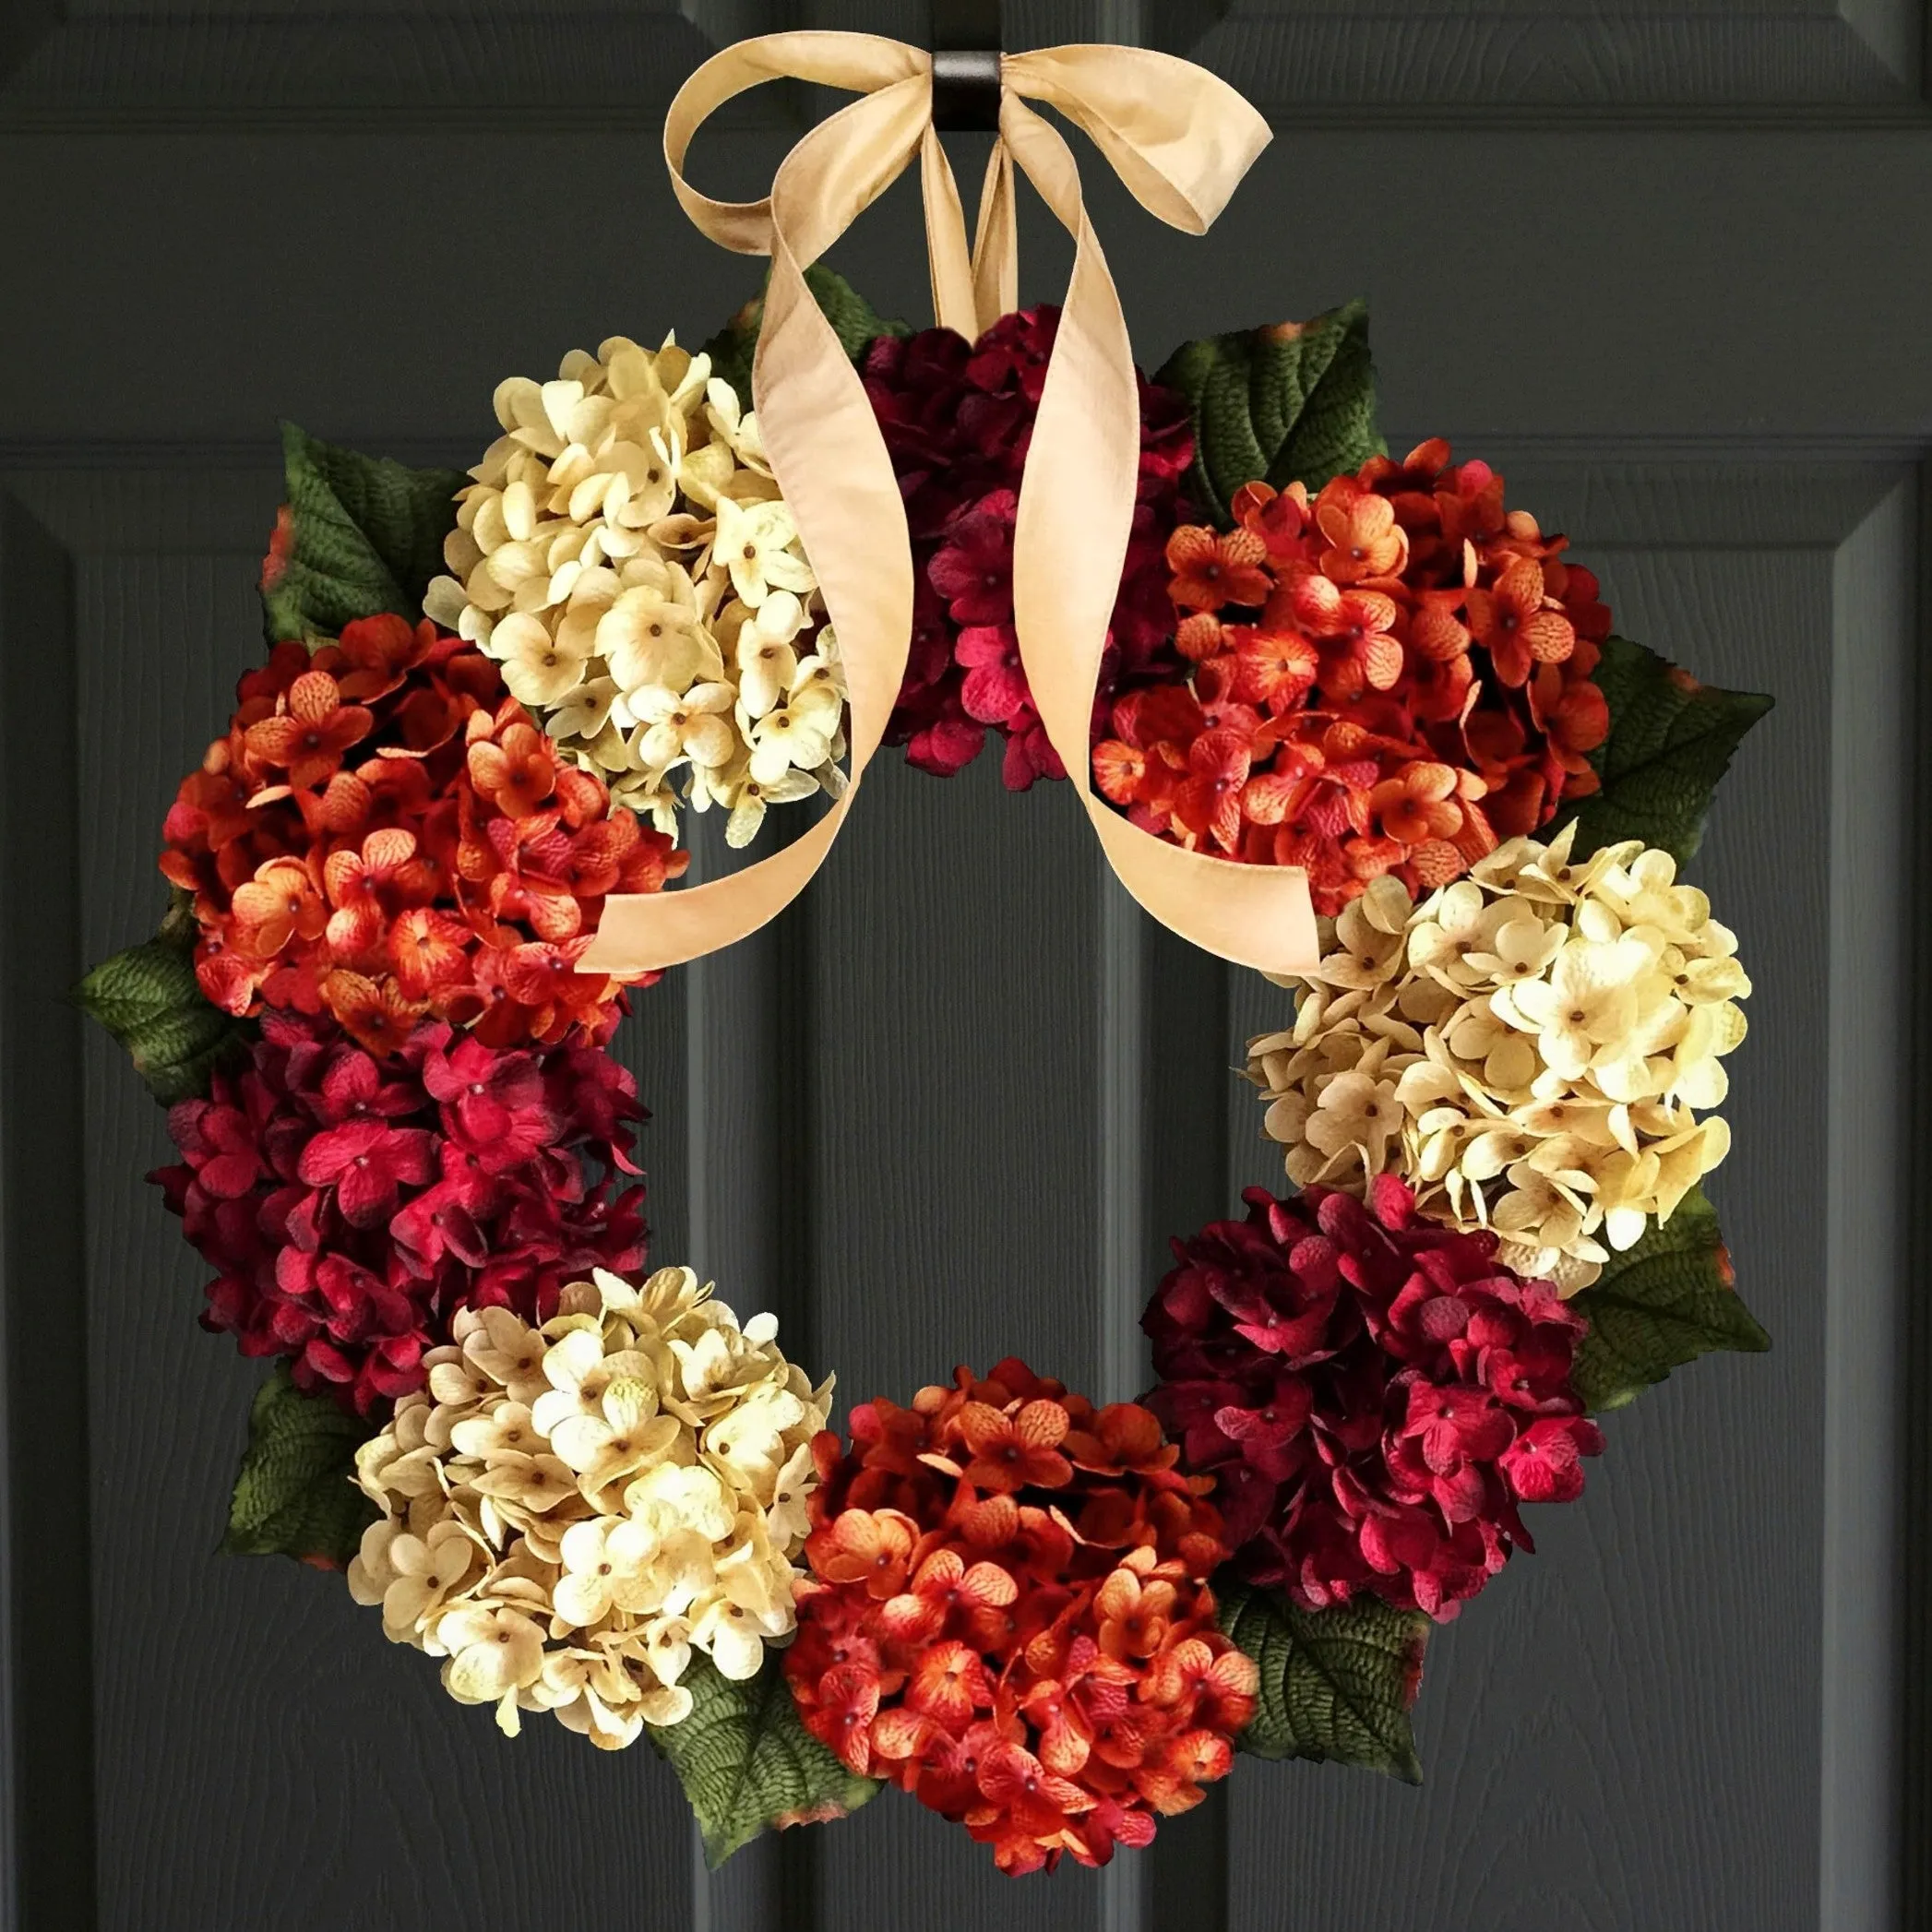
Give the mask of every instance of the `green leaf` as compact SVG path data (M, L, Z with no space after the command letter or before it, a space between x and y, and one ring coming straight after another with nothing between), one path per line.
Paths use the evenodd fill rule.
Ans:
M743 1683L724 1678L705 1655L694 1652L681 1683L693 1693L693 1710L681 1723L649 1730L651 1740L675 1769L700 1826L709 1864L715 1868L768 1827L825 1820L844 1816L870 1799L879 1788L877 1782L857 1776L805 1729L797 1712L777 1652L769 1651L758 1676Z
M352 619L387 612L419 620L427 583L443 569L442 544L456 520L455 495L469 480L458 471L414 469L320 442L289 423L282 427L290 550L275 581L264 580L265 631L268 641L334 637Z
M1278 488L1297 480L1312 490L1386 449L1376 425L1376 400L1366 304L1357 301L1301 324L1274 325L1192 341L1176 350L1156 378L1188 400L1197 444L1187 485L1197 508L1224 528L1232 523L1231 499L1243 483L1264 480Z
M206 1096L213 1069L239 1052L254 1030L215 1007L203 994L194 972L194 919L185 895L179 892L156 937L116 955L92 970L73 991L74 1003L106 1028L127 1051L135 1067L158 1102L167 1106L185 1098Z
M330 1568L342 1568L355 1553L363 1532L379 1512L354 1484L354 1452L375 1431L372 1425L343 1411L329 1396L295 1388L285 1365L279 1365L253 1401L248 1445L235 1483L224 1552L247 1555L283 1554Z
M1697 851L1712 794L1744 735L1772 707L1772 698L1705 686L1652 650L1617 636L1605 640L1594 679L1604 693L1612 717L1609 735L1592 759L1602 781L1602 791L1571 805L1553 828L1574 819L1578 826L1574 853L1581 857L1604 845L1632 838L1668 852L1681 864Z
M1652 1226L1634 1247L1614 1256L1596 1282L1575 1296L1570 1305L1591 1322L1572 1369L1572 1381L1588 1410L1600 1413L1624 1406L1671 1371L1714 1349L1763 1353L1771 1342L1735 1291L1733 1270L1713 1209L1699 1188L1692 1188L1667 1221Z
M1371 1595L1321 1613L1301 1610L1278 1592L1230 1579L1216 1582L1221 1628L1258 1665L1260 1682L1255 1716L1237 1742L1239 1749L1265 1759L1303 1758L1373 1769L1414 1784L1423 1778L1409 1716L1420 1685L1429 1619L1420 1612L1400 1610Z
M912 332L908 324L883 319L844 279L821 263L805 269L805 283L834 329L848 357L856 363L874 340L882 336L905 337ZM762 321L764 302L762 289L702 348L712 359L713 372L730 384L747 403L751 396L751 365Z

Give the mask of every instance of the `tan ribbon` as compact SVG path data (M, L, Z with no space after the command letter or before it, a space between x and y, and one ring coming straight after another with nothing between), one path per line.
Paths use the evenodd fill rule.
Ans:
M1300 869L1244 865L1171 844L1140 831L1092 793L1089 773L1091 706L1133 517L1139 453L1138 387L1125 316L1081 198L1077 165L1064 139L1020 97L1049 103L1088 133L1148 211L1187 233L1204 233L1270 136L1265 123L1236 92L1201 68L1150 50L1074 45L1003 56L1000 121L970 256L957 187L931 119L931 57L923 50L876 36L803 30L746 41L705 62L682 88L667 116L663 143L675 194L694 224L727 247L772 258L752 387L766 448L840 638L850 689L851 783L842 799L789 846L735 874L669 893L610 896L583 970L625 974L684 962L734 942L775 916L804 887L837 837L900 691L910 646L913 590L910 539L893 467L862 383L802 276L917 155L921 160L936 318L970 340L1017 305L1016 161L1076 241L1075 262L1027 460L1015 531L1014 602L1020 657L1044 726L1122 884L1154 917L1198 946L1236 962L1282 973L1310 968L1319 956L1306 880ZM779 169L768 200L716 203L687 185L680 171L693 134L716 108L750 86L786 77L860 91L858 99L804 136Z

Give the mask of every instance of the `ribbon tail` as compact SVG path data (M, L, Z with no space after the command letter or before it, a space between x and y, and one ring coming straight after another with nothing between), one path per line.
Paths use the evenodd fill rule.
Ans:
M753 375L754 396L771 469L796 524L838 637L849 686L850 785L821 818L781 851L725 877L669 892L611 895L579 970L625 977L679 964L730 945L775 917L807 884L842 827L903 684L912 628L912 582L910 539L895 471L864 386L805 282L804 270L909 161L929 123L930 78L920 73L857 101L806 135L779 169L769 203L771 269Z
M955 177L936 130L928 125L921 142L922 189L927 241L933 312L936 323L972 340L976 335L977 300L973 265L966 245L963 210Z
M1010 151L1003 136L996 138L982 187L972 256L972 270L977 327L972 339L1018 308L1018 233L1013 164Z
M1078 170L1065 141L1037 115L1010 95L1002 114L1002 131L1015 160L1076 240L1075 264L1029 451L1015 534L1014 604L1020 655L1044 726L1122 885L1151 915L1189 941L1230 961L1284 975L1313 969L1321 956L1307 880L1300 868L1247 865L1181 848L1139 830L1094 793L1090 774L1092 705L1134 513L1139 458L1139 388L1124 312L1080 195Z

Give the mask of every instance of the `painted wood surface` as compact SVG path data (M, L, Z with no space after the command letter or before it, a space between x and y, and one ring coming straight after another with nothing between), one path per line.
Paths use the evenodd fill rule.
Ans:
M1493 116L1764 112L1907 116L1919 113L1922 15L1913 0L1387 0L1371 10L1339 0L1008 0L1009 46L1133 39L1187 54L1228 76L1270 111L1360 117L1447 106ZM915 0L13 0L18 18L0 30L0 63L15 75L6 112L34 117L258 115L279 112L354 118L372 107L549 120L561 111L609 119L663 107L683 71L716 46L746 34L794 28L853 29L924 42L929 10Z
M214 1553L256 1370L194 1324L204 1272L140 1176L167 1152L161 1120L114 1051L58 1003L73 970L152 925L159 819L259 644L252 581L275 500L272 419L425 461L474 456L495 380L615 329L702 335L749 290L751 270L684 229L662 184L655 114L709 36L771 25L758 6L355 6L78 1L0 36L0 1322L7 1397L7 1924L22 1932L381 1932L425 1922L593 1932L832 1932L913 1925L1094 1932L1882 1931L1917 1922L1917 1653L1901 1555L1925 1457L1905 1246L1912 1079L1914 699L1932 403L1932 160L1910 6L1433 5L1191 6L1138 20L1251 82L1282 131L1213 239L1164 234L1089 166L1093 203L1147 360L1191 333L1369 295L1391 442L1447 429L1600 572L1621 626L1709 678L1778 694L1726 788L1697 874L1738 931L1757 986L1730 1106L1738 1148L1712 1187L1771 1356L1700 1364L1616 1419L1581 1504L1536 1513L1539 1544L1434 1643L1418 1722L1429 1782L1418 1792L1322 1767L1253 1764L1140 1858L1012 1885L960 1833L890 1795L839 1828L786 1834L707 1877L667 1768L534 1724L509 1745L327 1577ZM642 1136L657 1258L691 1259L855 1401L1009 1353L1108 1396L1141 1386L1138 1310L1182 1233L1280 1172L1234 1067L1288 996L1155 934L1106 880L1069 797L1004 794L990 762L948 783L883 764L825 877L778 928L639 995L619 1045L655 1115ZM838 263L888 311L922 309L913 198L900 191L841 247ZM706 184L751 192L784 149L784 106L700 156ZM1130 6L1019 6L1015 41L1131 31ZM1033 210L1024 292L1051 300L1067 259ZM884 5L811 17L918 35L922 8ZM1731 108L1779 106L1793 125L1720 125Z

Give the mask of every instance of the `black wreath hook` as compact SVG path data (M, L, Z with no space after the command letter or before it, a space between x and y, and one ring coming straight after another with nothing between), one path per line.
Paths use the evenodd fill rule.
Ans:
M999 63L1003 37L1001 0L932 0L933 92L933 125L941 131L996 131L1000 91Z

